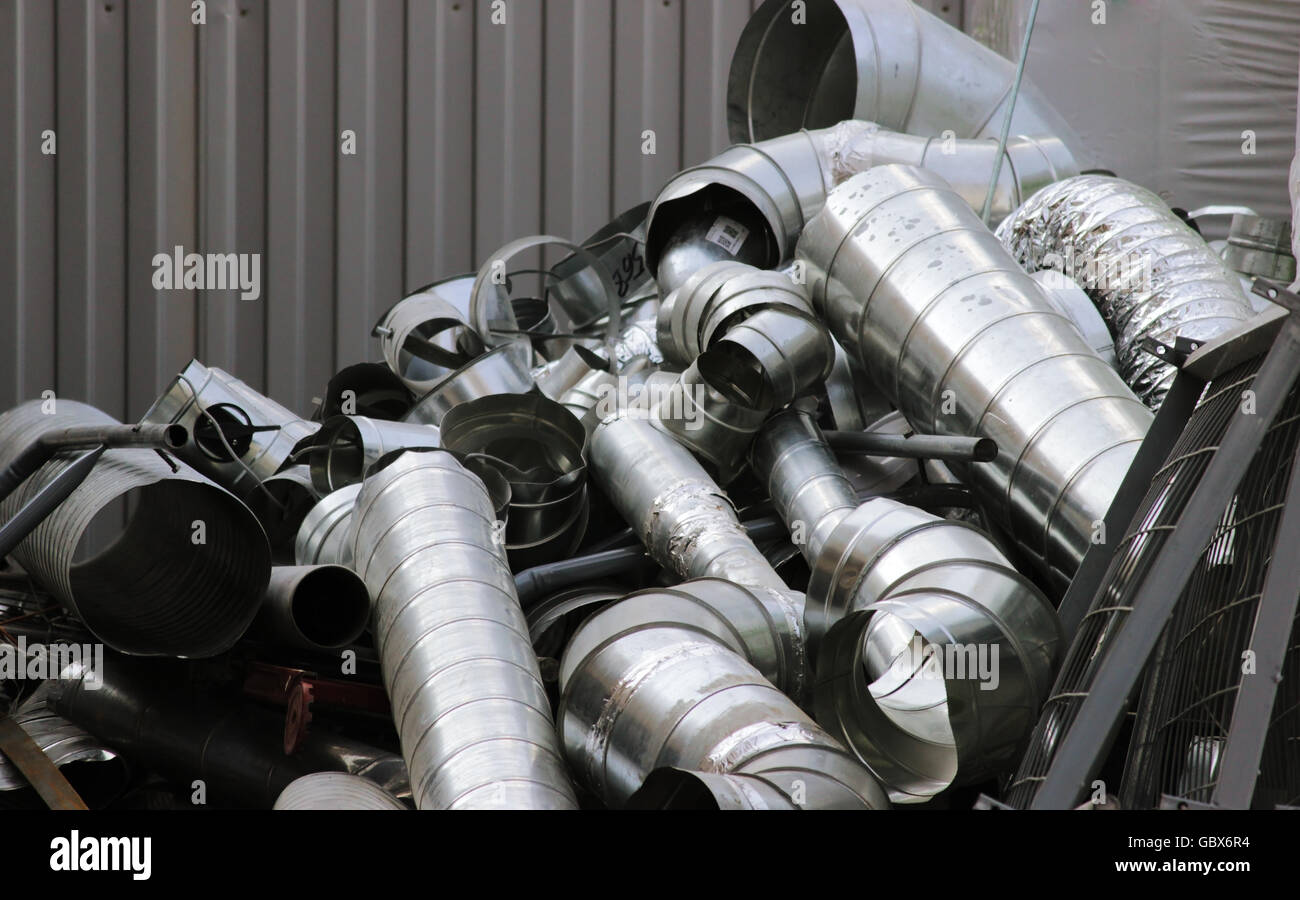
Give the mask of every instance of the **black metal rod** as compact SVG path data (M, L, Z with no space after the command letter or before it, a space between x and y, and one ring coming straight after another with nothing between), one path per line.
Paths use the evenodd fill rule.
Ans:
M849 431L826 431L824 434L828 444L833 450L844 453L853 453L885 457L895 457L963 462L988 462L997 459L998 447L993 439L955 436L925 435L906 436L893 434Z
M24 481L58 453L77 449L137 447L156 449L178 449L188 442L188 430L180 424L114 425L103 426L79 426L46 431L20 452L0 474L0 501L6 498Z

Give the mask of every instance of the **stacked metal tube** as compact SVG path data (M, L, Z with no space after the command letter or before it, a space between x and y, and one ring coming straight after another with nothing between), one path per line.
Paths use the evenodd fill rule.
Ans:
M1143 340L1150 337L1172 347L1180 336L1200 345L1239 325L1255 314L1237 278L1208 243L1151 191L1117 178L1089 175L1066 179L1037 192L998 228L998 237L1025 270L1054 269L1072 277L1092 298L1115 336L1120 372L1137 395L1152 408L1158 408L1171 385L1177 369L1142 347Z
M956 783L974 781L1006 769L1018 757L1048 690L1063 639L1057 617L1043 595L1015 570L990 539L964 523L946 520L882 497L861 505L810 415L798 407L777 415L765 425L753 445L753 470L765 480L778 514L791 530L811 569L804 621L817 665L815 712L819 722L853 749L889 789L894 802L921 802Z
M355 566L374 596L373 634L418 809L573 808L576 803L558 746L548 702L487 489L449 453L409 451L366 480L357 501L351 527Z
M990 515L1045 567L1067 578L1077 569L1151 421L1151 413L1053 305L962 199L939 176L918 168L890 165L855 176L837 188L800 238L798 254L807 264L813 299L835 336L920 433L990 437L1002 449L998 461L969 468L969 481L985 499Z

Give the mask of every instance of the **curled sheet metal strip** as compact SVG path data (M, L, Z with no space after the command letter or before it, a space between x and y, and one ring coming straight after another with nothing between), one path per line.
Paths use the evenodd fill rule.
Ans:
M522 394L532 391L535 386L531 369L532 348L527 338L516 338L500 344L444 378L437 386L419 399L404 418L403 422L439 426L446 414L459 405L483 397L498 394Z
M355 566L374 596L373 631L417 808L572 808L577 805L560 752L547 698L497 527L492 501L483 485L449 453L407 451L365 481L353 515L352 534Z
M279 796L272 808L276 810L402 810L407 809L399 800L366 778L346 773L321 772L303 776L290 783Z
M882 166L851 178L837 189L800 239L799 256L806 261L814 301L835 336L920 433L992 438L1001 450L996 461L962 466L960 473L984 499L989 513L1047 570L1069 577L1079 564L1153 418L1150 411L1053 305L964 201L933 173L907 166Z
M885 808L889 802L871 774L770 682L747 655L756 649L759 662L773 647L765 636L748 631L725 604L692 603L692 590L710 590L710 583L689 582L664 593L646 590L606 607L583 621L561 661L559 726L567 756L582 780L610 806L623 806L657 768L672 767L712 774L755 776L808 808ZM750 602L745 609L761 611L763 605Z
M383 359L388 366L416 396L421 396L436 387L444 378L482 352L483 341L469 324L469 299L474 281L473 275L461 275L436 282L404 298L387 311L372 330L379 339Z
M1016 68L1012 62L908 0L806 0L798 10L792 0L767 0L750 18L732 55L727 90L728 127L732 142L760 141L807 127L824 127L848 118L867 119L898 131L934 137L950 132L957 138L998 137ZM1053 134L1076 141L1065 122L1026 81L1016 101L1012 124L1012 134Z
M894 802L922 802L950 786L989 777L1015 763L1046 696L1064 640L1058 618L1044 596L1016 570L987 537L966 524L940 518L889 499L877 498L860 505L808 411L792 408L771 419L754 443L754 471L765 480L778 513L796 535L813 572L808 588L804 619L817 664L815 711L819 722L856 752L887 787Z
M256 615L270 571L270 550L264 530L244 504L182 462L175 470L153 450L122 449L106 451L84 481L18 545L12 554L25 571L79 618L99 640L124 654L210 656L227 651L240 639ZM59 399L50 413L42 400L21 404L0 416L0 469L45 431L66 427L118 424L111 416L85 404ZM132 501L125 529L107 549L89 558L78 557L78 548L92 522L117 511L122 500ZM0 503L0 520L7 520L74 461L69 457L55 457Z
M1144 349L1141 342L1148 336L1172 347L1179 336L1203 344L1254 316L1237 278L1203 238L1181 220L1156 194L1121 179L1095 175L1073 177L1040 190L998 228L998 238L1025 270L1056 269L1073 278L1093 300L1115 336L1119 370L1133 391L1152 409L1159 407L1177 371Z
M307 421L223 370L192 360L148 411L142 421L155 424L178 423L185 426L194 438L178 455L198 471L243 499L259 489L258 484L278 472L296 448L319 429L319 424ZM237 460L232 458L208 418L202 412L206 410L225 429L246 426L257 428L272 427L228 440L230 447L240 454Z
M644 241L644 226L649 203L642 203L622 213L581 243L600 263L599 267L581 255L575 254L558 263L551 271L554 281L549 290L549 295L564 312L574 329L580 331L597 325L609 315L609 291L611 287L620 304L626 304L652 287L652 279L645 264L641 246ZM602 270L609 275L608 283L602 276Z

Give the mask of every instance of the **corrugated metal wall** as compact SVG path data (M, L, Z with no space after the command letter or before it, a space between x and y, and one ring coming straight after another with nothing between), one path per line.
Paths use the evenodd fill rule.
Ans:
M0 0L0 409L49 389L136 420L192 355L226 369L303 413L337 367L373 356L369 327L407 289L469 269L509 239L543 231L580 240L625 208L648 198L675 171L725 146L724 82L733 45L756 0L502 0L506 23L494 25L492 0L206 0L206 24L194 25L190 0ZM189 251L261 253L262 298L241 302L237 291L154 291L152 259L177 244ZM356 132L356 155L340 153L343 130ZM656 155L642 154L642 132L656 131ZM54 131L55 154L41 152L46 130Z

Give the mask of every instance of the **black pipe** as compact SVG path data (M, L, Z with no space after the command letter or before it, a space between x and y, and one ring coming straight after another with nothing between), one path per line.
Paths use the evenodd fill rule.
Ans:
M0 501L4 500L27 478L60 452L80 449L137 447L157 449L179 449L185 445L189 436L186 427L177 424L115 425L102 426L77 426L47 431L21 451L0 474Z
M993 439L955 436L923 435L902 435L868 432L826 431L824 434L828 444L833 450L844 453L854 453L885 457L894 457L962 462L989 462L997 458L998 448Z

